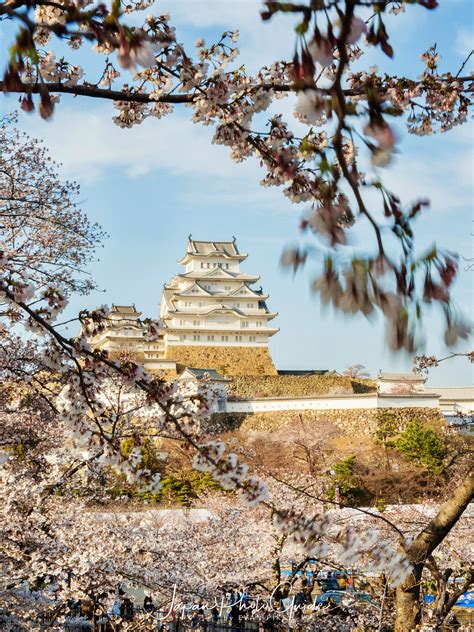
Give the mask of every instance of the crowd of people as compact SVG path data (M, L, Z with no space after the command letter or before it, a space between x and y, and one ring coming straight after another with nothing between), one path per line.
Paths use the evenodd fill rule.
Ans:
M70 610L77 622L81 617L83 621L82 627L97 630L101 632L120 632L122 625L126 622L145 620L159 632L184 632L188 630L213 631L220 632L246 630L256 632L274 632L280 629L288 630L293 620L297 627L310 604L321 617L330 612L340 615L345 611L329 594L323 592L332 588L345 589L347 582L347 577L339 578L328 576L319 581L319 586L314 579L303 576L293 587L291 594L284 598L274 599L270 596L264 598L253 595L244 589L225 592L211 603L199 602L190 603L183 607L175 609L155 603L151 594L145 593L143 599L134 599L120 589L116 595L109 595L101 603L108 603L100 617L95 616L93 603L86 601L79 602ZM319 592L329 597L318 604L312 593L316 584Z

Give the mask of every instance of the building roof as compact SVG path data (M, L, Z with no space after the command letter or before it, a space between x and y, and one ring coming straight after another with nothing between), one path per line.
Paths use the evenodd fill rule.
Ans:
M202 298L204 297L218 300L227 297L233 297L245 299L248 298L255 298L261 300L268 298L268 294L264 294L261 288L259 290L255 290L247 285L247 283L243 281L232 290L228 291L220 289L216 291L207 290L199 281L195 281L185 289L173 288L169 286L165 286L165 290L175 289L180 291L175 291L173 295L176 296L189 298ZM196 287L199 292L192 292Z
M111 311L111 312L115 313L126 314L132 314L137 316L141 315L141 312L137 311L137 310L134 304L132 305L121 305L123 306L112 304Z
M380 371L377 377L378 380L386 381L401 382L425 382L427 377L413 373L389 373Z
M184 256L177 262L184 265L194 258L222 257L226 259L231 259L237 261L242 261L247 258L247 254L241 254L238 250L235 238L231 241L204 241L194 240L189 236L186 252Z
M440 395L441 399L448 400L472 400L474 403L474 386L470 387L438 387L434 386L436 387L431 387L434 391Z
M329 373L329 370L277 370L277 374L283 376L294 376L315 375L324 375Z
M199 311L195 311L176 309L172 299L170 302L173 308L168 308L168 313L162 319L167 319L176 316L206 316L215 313L232 313L241 318L266 318L268 321L278 316L278 312L270 312L267 307L264 311L260 311L257 313L253 313L249 314L236 307L226 305L223 303L216 305L217 304L212 305L207 308L200 308Z
M194 240L190 237L188 241L187 252L189 254L207 255L218 252L231 256L240 255L237 246L235 237L232 241L202 241Z
M201 368L187 367L182 371L181 376L186 376L187 373L196 379L202 379L208 375L212 381L221 381L226 382L231 381L231 378L224 376L219 373L215 369L209 368Z
M203 274L202 272L196 271L185 272L176 276L186 279L205 280L213 279L236 280L256 282L261 277L254 275L249 275L245 273L238 272L233 272L216 267Z

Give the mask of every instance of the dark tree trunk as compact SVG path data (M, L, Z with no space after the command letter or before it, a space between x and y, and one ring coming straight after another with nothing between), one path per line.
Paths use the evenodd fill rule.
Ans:
M414 567L414 571L403 585L397 588L395 600L396 616L396 624L395 628L396 632L411 632L419 623L421 618L420 601L420 583L423 566L419 564Z
M423 569L428 558L449 533L474 497L474 470L471 471L455 491L452 497L441 506L438 513L415 539L405 552L414 569L412 573L405 583L396 589L396 621L395 628L396 632L409 632L414 629L421 617L420 584Z

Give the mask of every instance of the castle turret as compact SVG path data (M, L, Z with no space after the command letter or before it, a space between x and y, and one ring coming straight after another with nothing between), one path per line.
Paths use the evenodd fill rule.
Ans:
M267 308L268 295L252 286L260 277L240 271L240 265L248 256L239 252L235 238L229 242L195 241L190 236L184 257L178 261L185 269L164 286L160 312L160 317L164 324L165 356L188 366L201 367L212 367L229 374L276 373L268 349L269 338L278 332L278 328L272 327L269 322L278 315Z

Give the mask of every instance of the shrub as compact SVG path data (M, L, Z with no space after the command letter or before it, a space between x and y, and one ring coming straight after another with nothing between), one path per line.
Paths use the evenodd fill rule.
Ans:
M377 429L375 433L378 440L385 446L391 445L391 440L399 433L399 422L393 413L389 411L380 411L377 415Z
M335 500L336 494L336 488L338 488L341 502L346 505L350 505L354 506L366 503L369 499L367 491L361 486L355 474L356 456L350 456L335 463L333 467L333 484L327 493L328 500Z
M425 467L432 473L439 473L443 470L446 451L441 434L431 428L427 427L418 420L414 420L408 425L394 444L397 450L406 457Z

